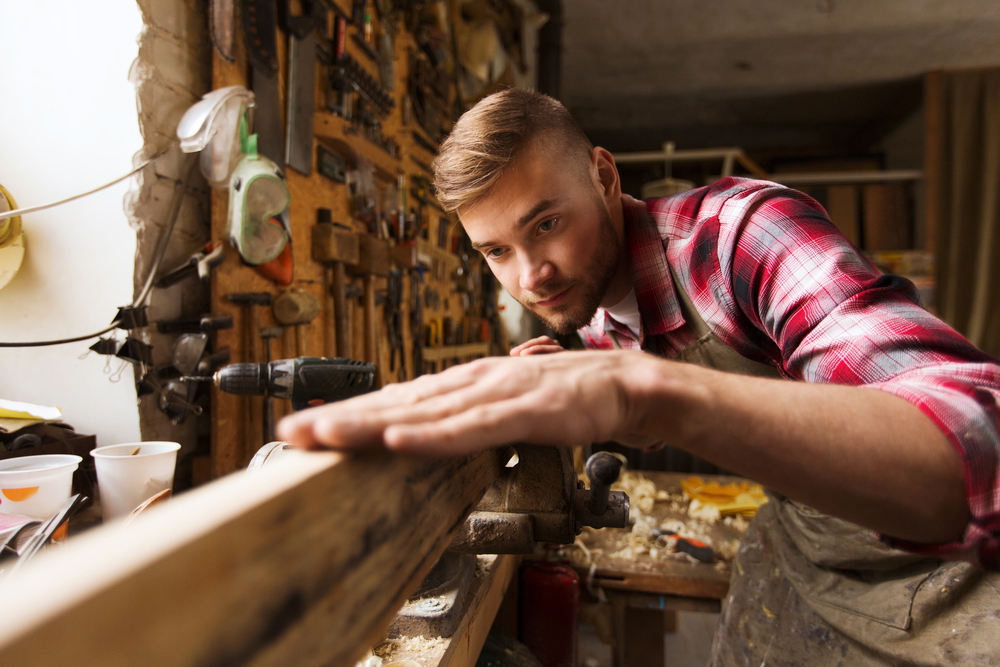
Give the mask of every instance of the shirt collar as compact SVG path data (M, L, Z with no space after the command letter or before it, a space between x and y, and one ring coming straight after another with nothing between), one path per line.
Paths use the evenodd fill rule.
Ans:
M623 194L621 199L624 219L625 248L629 256L632 279L641 316L643 337L663 334L676 329L684 324L674 283L666 258L665 242L661 237L656 223L645 203ZM611 328L608 323L614 320L604 312L604 329Z

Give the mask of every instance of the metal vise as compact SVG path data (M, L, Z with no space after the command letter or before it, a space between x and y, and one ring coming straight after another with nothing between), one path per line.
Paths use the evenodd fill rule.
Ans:
M533 552L537 542L571 544L584 526L599 527L627 527L629 514L629 498L625 493L609 489L620 473L620 461L606 452L598 452L588 459L585 470L592 487L588 490L577 479L568 448L520 444L512 447L503 460L508 461L500 476L460 528L448 550L460 553L491 554L525 554Z

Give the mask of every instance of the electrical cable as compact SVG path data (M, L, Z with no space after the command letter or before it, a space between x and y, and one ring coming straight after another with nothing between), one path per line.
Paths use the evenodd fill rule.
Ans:
M150 269L144 287L132 303L132 309L141 306L147 298L166 251L167 243L175 227L185 192L197 165L197 155L192 154L188 158L188 162L185 166L183 181L174 192L168 216L168 224L159 237ZM71 343L98 337L117 328L123 321L117 317L107 328L91 334L69 338L46 341L12 342L0 342L0 348L15 348L40 347ZM150 159L128 175L94 190L50 205L28 209L21 209L12 213L32 212L70 201L107 187L133 175L153 161L166 154L174 144L169 148Z
M116 319L110 326L100 331L87 335L70 338L47 341L31 342L0 342L0 348L13 348L42 347L77 342L100 336L117 328L121 321Z
M134 175L167 153L178 142L174 141L165 149L158 154L150 158L128 173L107 183L86 192L71 196L65 199L47 204L23 208L10 211L0 212L0 220L48 209L70 202L95 193L112 186Z
M198 160L198 154L188 154L187 163L184 167L184 176L179 188L175 189L168 215L168 224L159 237L145 285L139 295L133 302L132 306L137 307L143 304L147 298L166 251L169 239L172 235L183 200L183 196L187 189L197 166Z

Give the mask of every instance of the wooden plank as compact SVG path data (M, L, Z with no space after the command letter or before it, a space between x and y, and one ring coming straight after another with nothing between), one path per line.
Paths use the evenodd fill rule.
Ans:
M664 645L664 616L662 611L629 606L625 597L612 593L608 595L611 603L615 641L612 664L616 667L646 667L665 664Z
M418 585L450 541L450 535L497 475L499 467L493 451L465 458L432 460L401 457L381 451L348 458L334 453L300 454L251 474L236 474L187 493L151 511L128 526L110 525L96 529L31 562L0 593L10 613L0 629L0 664L32 667L65 664L88 667L241 665L295 667L350 665L380 640L397 608Z
M925 145L924 164L924 177L923 186L925 191L924 249L932 252L936 250L938 241L937 236L941 223L943 199L944 157L943 143L945 116L942 80L943 74L939 71L925 73L924 82Z
M468 609L439 663L440 667L474 667L507 591L521 561L521 557L517 555L498 555L489 571L488 580L474 593L474 599L469 602Z
M618 570L597 568L594 578L594 585L605 589L635 591L696 598L723 599L728 592L730 575L728 568L718 576L714 575L709 571L713 567L682 563L677 563L675 569L683 571L679 574L649 573L637 573L619 574Z
M643 609L652 609L667 612L687 611L703 613L718 613L721 608L721 600L646 593L631 591L620 591L615 594L623 596L628 606Z
M365 138L349 131L350 123L340 117L328 112L316 111L314 125L314 133L318 137L343 144L362 155L378 169L380 176L385 180L394 182L397 173L401 171L401 161L378 148Z
M841 233L857 248L862 247L859 211L860 207L859 200L859 188L855 185L836 185L827 188L827 201L826 208L831 220Z
M490 345L488 342L457 345L447 345L431 348L427 348L423 351L424 361L433 362L448 359L463 359L471 357L477 357L488 356L490 352Z
M763 168L741 151L735 154L736 160L756 178L764 180L768 180L772 178Z
M863 205L864 249L871 251L896 250L908 249L912 247L912 226L910 218L906 186L902 184L873 184L863 186L862 193Z

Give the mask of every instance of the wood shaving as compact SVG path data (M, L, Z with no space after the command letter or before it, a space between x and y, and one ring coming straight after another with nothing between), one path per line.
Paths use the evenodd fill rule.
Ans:
M374 655L373 651L369 651L366 657L356 663L355 667L382 667L383 661L381 657Z
M657 489L654 482L645 478L640 474L627 470L622 470L618 480L611 488L617 491L624 491L630 498L632 507L644 513L648 513L652 511L654 504L657 500L669 500L669 493Z
M742 516L737 515L733 516L728 516L723 519L724 524L733 528L741 533L745 533L749 526L749 520Z
M731 539L720 544L716 544L715 549L718 556L725 561L733 561L738 553L741 541L736 539Z
M695 498L690 503L688 507L688 514L691 518L710 523L715 523L720 520L721 514L717 506L705 504Z
M477 578L481 579L486 577L488 575L489 571L496 559L496 555L482 554L477 555L477 565L475 574Z
M656 561L675 560L694 563L699 562L688 554L677 550L675 538L658 539L654 531L658 530L673 532L680 536L697 540L712 546L719 560L715 567L722 569L733 560L739 548L740 540L732 539L719 543L713 539L713 527L720 522L742 534L750 524L747 519L738 515L722 518L717 507L695 500L690 500L681 492L672 492L657 488L653 481L636 472L622 469L619 479L611 488L617 491L623 491L630 496L630 531L618 537L613 550L609 550L606 558L632 560L640 556ZM595 571L602 550L588 546L598 541L595 528L585 527L575 543L566 548L566 555L577 564ZM657 503L675 515L686 519L669 518L662 521L651 515Z

